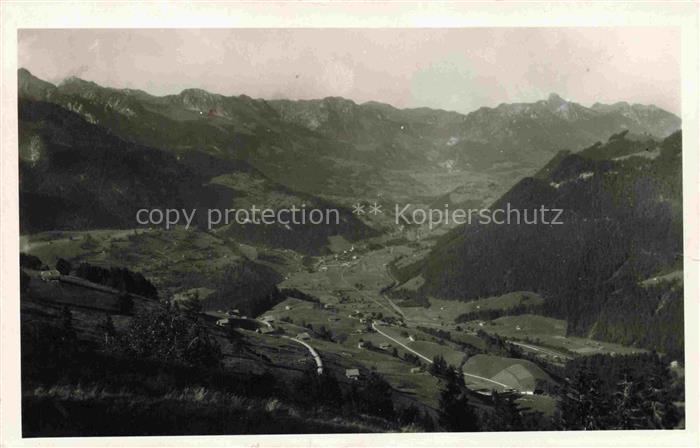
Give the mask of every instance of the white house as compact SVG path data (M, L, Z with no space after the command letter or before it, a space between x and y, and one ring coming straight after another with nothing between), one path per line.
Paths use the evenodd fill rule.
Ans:
M224 318L217 320L216 325L222 327L223 327L229 324L229 319L227 318Z
M44 281L55 281L59 280L61 275L59 271L57 270L49 270L45 271L41 271L40 276L40 278Z
M296 338L300 340L310 340L311 338L311 337L308 332L301 332L303 333L299 333Z

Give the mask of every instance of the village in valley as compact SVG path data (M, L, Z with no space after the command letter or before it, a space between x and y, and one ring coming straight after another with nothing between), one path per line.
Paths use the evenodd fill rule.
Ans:
M392 272L403 261L414 262L416 254L425 253L434 241L415 239L401 243L380 244L376 242L351 243L335 239L335 252L325 256L300 258L287 250L268 250L286 259L284 280L278 286L288 297L256 316L246 315L236 308L201 311L204 318L220 332L235 328L262 350L283 346L296 352L295 359L283 359L289 354L282 350L280 363L291 363L296 366L313 365L320 375L326 367L347 380L357 380L371 372L380 373L398 391L432 408L436 408L441 379L433 375L435 359L461 370L466 385L476 396L489 397L494 393L513 395L523 407L551 414L556 406L556 398L547 393L558 385L542 366L550 365L560 366L575 356L599 353L636 353L644 350L568 336L565 321L528 314L502 317L491 321L483 319L457 323L454 317L466 312L484 310L505 310L526 304L541 303L542 299L534 293L518 292L471 302L448 301L432 299L427 306L405 305L389 293L398 286ZM204 299L211 290L198 288L173 294L173 303ZM507 356L502 349L492 350L490 337L501 338L519 357ZM257 251L248 251L249 255L258 257ZM410 281L402 286L408 287L416 281Z
M241 356L227 340L231 331L241 334L255 356L284 371L312 368L320 375L327 371L347 382L360 381L374 373L382 375L401 399L432 412L438 410L443 371L452 368L459 370L474 402L489 407L494 395L508 396L525 412L541 413L551 419L556 411L561 379L549 372L559 372L570 359L597 354L622 354L645 353L642 349L567 335L565 321L516 311L521 308L541 304L544 300L535 293L522 291L466 302L431 299L426 303L415 303L404 297L422 281L418 277L399 284L393 272L425 253L435 242L431 239L385 239L352 243L335 238L331 254L306 258L286 249L257 249L238 244L235 253L261 261L274 259L284 278L278 287L283 296L273 306L254 315L235 308L205 309L200 306L194 308L221 343L225 366L258 369L255 359ZM50 263L62 253L75 253L74 259L93 262L110 255L125 237L125 232L103 232L94 236L72 231L68 237L60 232L25 241L25 246ZM77 305L73 298L84 288L104 297L106 301L93 301L88 307L109 309L107 296L120 294L72 275L62 275L56 270L40 271L30 290L44 302L48 296L58 306L64 304ZM206 299L214 290L203 287L174 291L166 301L188 307ZM171 238L173 230L135 230L125 240L155 239L162 248L162 238ZM501 317L461 320L459 316L473 316L490 311ZM159 266L157 254L149 253L149 264L142 260L143 266ZM92 243L91 251L80 253L86 239ZM181 262L193 263L195 254L189 253ZM126 318L114 319L117 326L126 325ZM79 316L91 311L79 308L74 314ZM231 252L216 254L220 257L233 257ZM59 288L61 294L46 288Z

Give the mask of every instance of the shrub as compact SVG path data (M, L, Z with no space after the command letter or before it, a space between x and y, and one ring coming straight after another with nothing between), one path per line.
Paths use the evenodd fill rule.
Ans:
M55 266L59 273L63 275L69 275L72 269L70 262L60 257L57 261Z
M152 359L168 362L175 362L193 366L219 366L222 355L220 348L214 338L210 336L206 328L197 322L170 308L161 308L151 312L140 314L132 320L125 333L118 338L115 348L128 356L144 359Z
M116 289L150 298L157 298L158 295L156 287L140 273L131 271L125 268L112 267L108 269L99 266L95 266L88 263L81 263L76 271L76 275L89 281L111 287Z
M37 270L41 270L44 266L43 262L39 258L35 256L24 253L20 253L20 266L28 269Z

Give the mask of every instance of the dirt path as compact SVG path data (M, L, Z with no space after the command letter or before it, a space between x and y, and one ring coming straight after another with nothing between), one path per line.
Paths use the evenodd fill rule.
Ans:
M378 333L394 342L399 345L406 350L418 356L426 361L431 364L433 364L432 360L420 353L407 346L401 342L385 333L378 329L375 322L372 322L372 328Z
M316 350L310 345L305 342L298 339L287 336L281 336L284 338L293 341L302 345L308 349L315 361L317 366L317 372L319 375L323 373L323 364L320 356Z

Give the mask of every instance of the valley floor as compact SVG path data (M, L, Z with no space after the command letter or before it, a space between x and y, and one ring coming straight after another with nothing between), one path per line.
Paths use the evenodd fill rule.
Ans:
M284 261L282 272L284 279L278 286L281 290L298 290L316 299L310 300L290 296L257 316L243 317L239 330L252 350L244 356L231 350L224 334L215 324L230 317L227 309L208 309L203 316L222 345L225 366L233 370L242 369L261 370L261 364L283 376L295 376L313 361L320 371L329 369L345 382L377 372L389 382L398 401L418 406L435 415L439 407L438 397L445 381L432 373L434 361L441 360L461 370L466 387L473 393L471 400L478 407L488 407L492 392L514 394L520 409L553 417L559 397L554 392L562 381L548 372L547 366L562 367L569 359L594 354L641 353L645 350L566 335L566 321L531 314L507 315L491 320L478 320L456 323L455 316L481 309L506 309L525 303L539 303L543 300L534 293L518 292L471 302L431 299L428 306L407 306L383 293L396 283L388 267L399 258L414 258L430 246L429 242L386 245L370 250L365 246L340 247L334 254L314 258L311 264L288 251L260 250L251 251L243 245L220 248L214 255L220 257L254 257L259 260ZM57 257L69 257L74 261L105 261L116 244L124 245L131 235L145 232L158 241L160 231L119 230L94 232L61 232L22 237L22 249L52 264ZM67 303L79 307L77 287L61 286L61 296L36 277L31 296L39 300L23 303L23 319L43 313L39 304L53 301L54 310ZM514 357L492 346L489 338L497 338L521 354ZM89 311L77 309L78 327L91 332ZM46 394L32 394L32 400L47 400ZM139 265L147 266L152 262L139 256ZM162 247L157 251L166 250L176 254L176 249ZM197 241L210 237L196 236Z

